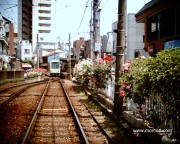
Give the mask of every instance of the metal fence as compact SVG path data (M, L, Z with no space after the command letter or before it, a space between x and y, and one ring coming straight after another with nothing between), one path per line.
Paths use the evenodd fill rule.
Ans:
M170 136L170 138L176 140L177 143L180 143L180 80L176 85L169 88L169 92L163 94L163 97L158 94L153 94L148 98L144 104L140 105L137 104L132 101L134 100L130 100L129 102L128 110L135 111L133 112L141 116L144 121L148 121L148 126L159 129L166 130L167 130L167 132Z

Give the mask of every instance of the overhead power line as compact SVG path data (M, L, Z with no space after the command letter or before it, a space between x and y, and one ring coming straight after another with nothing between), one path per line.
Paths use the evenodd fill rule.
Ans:
M87 4L86 4L84 12L81 20L78 28L76 33L75 33L73 37L75 37L76 34L78 34L80 28L83 20L84 18L84 16L86 12L86 10L88 6L89 0L87 0Z
M5 8L5 10L18 6L17 5L7 8Z

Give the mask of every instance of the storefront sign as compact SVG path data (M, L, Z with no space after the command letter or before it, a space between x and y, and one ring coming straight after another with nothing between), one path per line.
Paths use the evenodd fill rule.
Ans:
M152 45L148 45L148 53L153 53L154 51L154 45L150 44Z
M168 49L180 47L180 40L172 40L174 41L169 41L164 43L164 49Z

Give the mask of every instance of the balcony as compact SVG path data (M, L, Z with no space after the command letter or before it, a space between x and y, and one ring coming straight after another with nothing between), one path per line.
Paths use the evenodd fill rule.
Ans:
M22 21L23 26L24 26L28 27L29 25L29 23L28 22L24 20L25 21Z
M43 0L38 0L39 6L41 6L50 7L51 5L51 1Z
M29 19L27 15L23 14L23 19L28 20Z
M45 7L41 6L40 5L39 10L44 11L50 11L51 13L51 7Z
M43 31L43 30L47 31L51 31L51 27L41 26L40 25L39 30Z
M39 33L50 33L52 31L50 30L39 30Z
M29 33L29 29L26 27L24 25L22 31L26 33L27 35Z
M39 24L51 24L51 21L49 20L39 20Z
M51 18L51 14L41 13L39 13L39 17L42 17Z
M24 7L22 9L24 10L22 12L27 14L28 13L28 9Z
M37 24L40 26L51 27L51 24L41 23Z
M45 17L39 16L39 20L51 20L51 17Z

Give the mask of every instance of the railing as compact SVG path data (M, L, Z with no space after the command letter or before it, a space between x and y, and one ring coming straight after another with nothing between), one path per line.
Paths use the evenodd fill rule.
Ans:
M170 134L171 139L176 139L178 144L180 141L180 82L179 85L173 86L168 93L164 93L163 97L162 97L158 94L151 95L146 101L143 105L138 105L134 103L129 101L129 110L130 110L137 114L141 116L144 121L148 121L148 126L159 129L169 130L173 131Z

